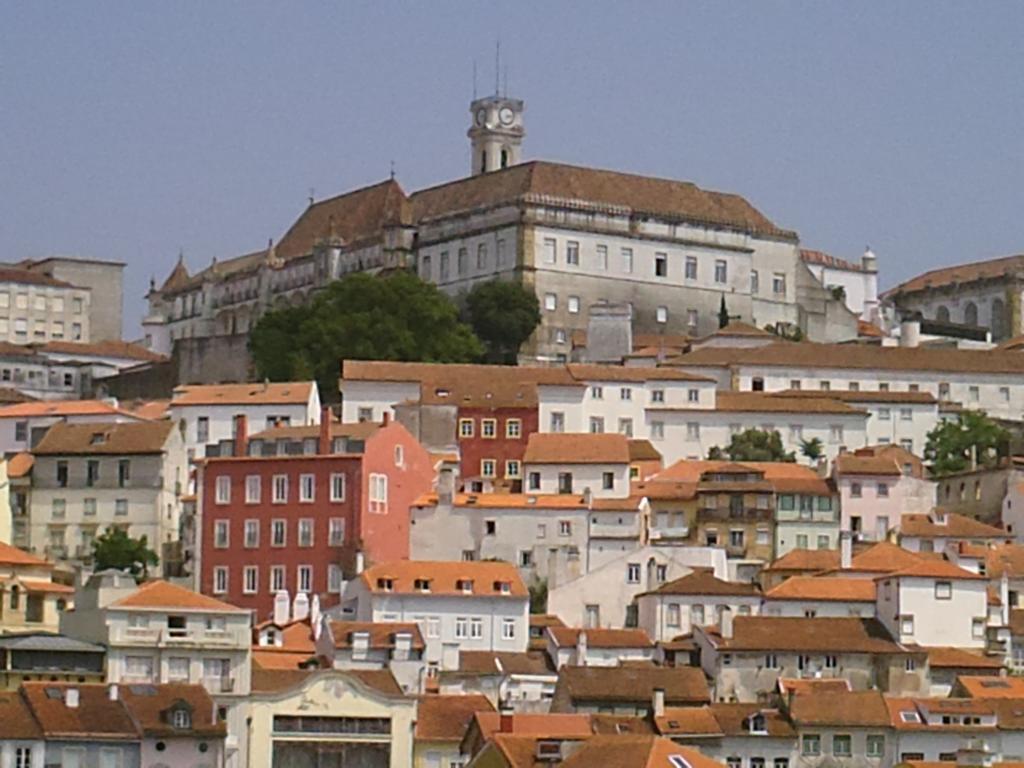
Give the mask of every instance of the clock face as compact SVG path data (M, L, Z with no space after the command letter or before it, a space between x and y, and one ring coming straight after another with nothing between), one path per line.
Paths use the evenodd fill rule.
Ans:
M511 125L514 119L514 113L509 107L505 107L500 110L499 116L501 123L506 126Z
M481 108L476 111L476 125L481 127L485 124L486 120L486 109Z

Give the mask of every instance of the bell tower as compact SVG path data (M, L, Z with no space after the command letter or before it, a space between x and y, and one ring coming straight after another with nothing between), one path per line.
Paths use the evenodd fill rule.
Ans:
M467 134L471 142L471 173L475 175L495 171L521 162L521 147L524 134L523 119L524 101L497 95L472 100L470 110L472 122Z

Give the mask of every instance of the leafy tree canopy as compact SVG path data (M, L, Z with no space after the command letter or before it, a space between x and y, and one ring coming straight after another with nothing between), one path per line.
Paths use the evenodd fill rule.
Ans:
M476 284L465 300L472 328L486 346L486 360L493 363L515 364L520 346L528 339L541 321L539 302L535 294L517 282L497 280Z
M774 430L770 432L756 429L749 429L743 432L733 435L729 444L723 449L716 447L709 449L708 459L721 459L727 457L732 461L795 462L794 452L785 452L779 431Z
M130 537L123 529L111 527L93 541L93 554L94 566L97 571L111 568L129 572L137 578L145 578L149 568L158 565L158 555L149 548L147 537L143 535L137 539Z
M940 476L968 469L974 459L980 467L995 465L1000 455L1005 455L1009 447L1009 433L981 411L968 411L959 414L956 420L943 421L928 433L925 454L933 474Z
M802 440L800 450L802 455L812 461L816 461L824 455L823 445L820 438L815 437L807 440Z
M467 325L459 321L457 309L452 301L434 286L407 272L397 272L384 278L361 273L333 282L308 305L269 312L259 319L250 336L249 345L259 376L278 381L315 378L325 399L336 398L339 363L342 358L423 362L468 362L478 360L483 352L483 346Z

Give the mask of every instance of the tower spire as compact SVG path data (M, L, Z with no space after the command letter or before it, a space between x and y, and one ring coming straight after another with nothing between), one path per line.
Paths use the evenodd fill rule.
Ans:
M495 79L495 89L494 94L496 97L500 95L499 87L500 79L500 37L496 41Z

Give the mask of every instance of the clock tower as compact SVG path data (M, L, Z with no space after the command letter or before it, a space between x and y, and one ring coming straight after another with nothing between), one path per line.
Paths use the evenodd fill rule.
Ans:
M472 124L467 134L471 141L471 164L472 176L497 170L520 163L521 158L521 146L524 134L523 121L524 102L520 100L495 95L473 100L470 106Z

